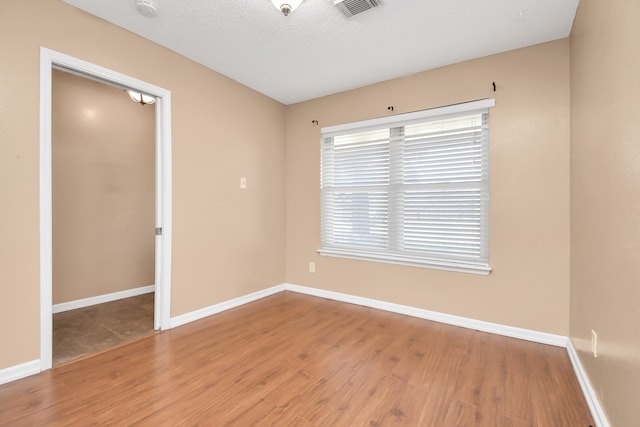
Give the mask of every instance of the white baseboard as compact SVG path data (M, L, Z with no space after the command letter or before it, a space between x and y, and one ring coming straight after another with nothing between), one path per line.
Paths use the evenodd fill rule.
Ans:
M90 306L94 305L131 297L153 292L155 291L155 284L141 287L125 290L107 294L61 303L52 305L52 313L57 313Z
M610 425L606 416L600 404L596 394L592 387L587 375L583 368L576 350L570 338L567 345L567 351L574 370L588 405L597 427L609 427Z
M467 318L388 302L336 292L291 284L285 283L216 304L191 312L171 318L170 323L171 328L183 325L260 299L284 291L290 291L373 308L476 330L546 344L567 348L570 359L592 415L598 427L610 427L607 419L590 384L571 341L568 337ZM137 295L154 291L154 285L134 289L58 305L63 307L57 311L54 304L54 313ZM0 370L0 384L26 377L40 372L40 360L35 360Z
M174 317L170 319L170 327L172 328L186 324L221 312L233 308L237 307L274 294L284 291L286 286L282 285L278 285L273 287L269 288L236 298L206 307L198 310Z
M373 299L313 288L290 284L284 284L286 290L369 307L452 325L535 342L562 347L567 347L567 337L548 333L541 332L483 321L402 305Z
M373 299L336 292L285 283L267 289L216 304L191 312L171 318L171 328L195 321L221 312L286 290L348 303L364 306L452 325L540 343L563 347L567 347L567 337L563 336L488 322L447 314L427 310Z
M40 361L41 360L37 359L17 365L2 369L0 369L0 385L32 375L36 374L41 372L40 368L41 366Z

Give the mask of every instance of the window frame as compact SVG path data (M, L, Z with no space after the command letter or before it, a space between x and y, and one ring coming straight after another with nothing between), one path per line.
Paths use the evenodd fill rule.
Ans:
M320 184L321 198L321 248L317 250L320 255L344 258L379 262L486 275L492 271L489 262L488 243L489 163L489 135L488 124L489 108L495 106L495 99L483 99L475 101L367 120L321 128L321 180ZM387 226L387 248L382 250L368 249L362 246L358 247L333 246L327 245L326 231L327 223L326 215L327 195L336 195L335 190L326 190L323 176L324 171L326 140L338 136L389 128L390 133L389 140L392 140L392 130L418 123L476 114L487 114L486 133L482 139L481 155L483 172L481 181L478 187L480 191L480 257L448 257L440 255L436 256L427 252L396 251L396 249L389 249L396 237L390 234L391 225ZM397 220L387 202L387 223ZM391 195L392 189L390 175L387 193ZM389 152L395 150L389 142ZM407 207L405 202L402 207Z

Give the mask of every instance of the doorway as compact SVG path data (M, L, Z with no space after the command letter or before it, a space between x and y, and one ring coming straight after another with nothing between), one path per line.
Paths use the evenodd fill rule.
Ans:
M53 278L52 287L53 309L53 367L148 335L153 332L154 251L155 179L155 104L134 103L123 89L53 68L52 73L52 162Z
M171 221L171 101L170 92L164 89L102 67L41 47L40 74L41 91L40 96L40 257L41 287L40 296L41 318L41 371L52 367L52 327L53 305L52 292L53 288L52 209L52 153L51 136L52 124L51 120L52 104L52 70L56 69L120 88L132 89L156 97L155 122L155 245L154 270L155 275L154 318L154 329L161 330L170 328Z

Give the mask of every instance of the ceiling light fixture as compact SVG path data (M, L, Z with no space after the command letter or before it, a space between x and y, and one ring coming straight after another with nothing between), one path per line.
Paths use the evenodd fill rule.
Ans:
M140 105L145 106L143 105L153 104L156 102L156 98L149 95L144 94L131 90L126 90L127 93L131 99L133 101L140 104Z
M287 16L298 7L304 0L271 0L274 6L284 14L284 16Z
M146 17L152 18L157 16L157 10L155 6L151 1L147 0L136 0L136 8L138 12L142 15Z

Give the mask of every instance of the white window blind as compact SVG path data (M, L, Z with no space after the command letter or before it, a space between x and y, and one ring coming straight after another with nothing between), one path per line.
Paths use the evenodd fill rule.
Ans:
M494 100L483 100L322 129L321 168L321 222L322 246L319 252L326 255L404 264L484 274L489 274L488 252L488 108L494 105Z

